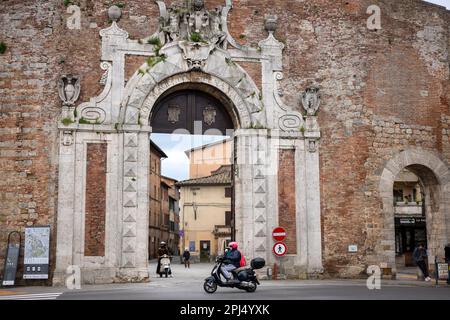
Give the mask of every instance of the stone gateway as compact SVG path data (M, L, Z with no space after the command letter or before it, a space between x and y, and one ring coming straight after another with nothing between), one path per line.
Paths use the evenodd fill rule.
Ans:
M287 253L283 258L283 270L290 278L344 277L365 277L368 266L379 265L385 275L394 277L397 272L394 185L399 174L406 169L418 176L422 189L430 264L450 240L450 171L450 83L449 79L450 11L418 0L375 1L381 13L381 29L367 29L367 1L243 1L221 0L197 1L124 1L122 8L88 0L71 1L80 8L80 28L68 28L67 21L73 19L61 0L12 2L0 9L2 37L7 49L0 57L1 114L0 119L0 267L8 233L30 226L51 225L50 285L64 285L68 266L80 266L83 283L139 282L148 280L150 137L173 127L195 132L197 122L201 123L200 135L207 130L226 131L235 141L234 186L235 237L247 258L263 257L271 267L277 260L273 253L272 230L279 225L287 231ZM204 103L180 103L180 96L202 97ZM347 251L350 245L358 247L356 252Z

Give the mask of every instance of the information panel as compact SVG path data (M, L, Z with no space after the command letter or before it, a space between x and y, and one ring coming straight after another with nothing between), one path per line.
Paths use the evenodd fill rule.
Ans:
M15 283L18 261L20 249L20 242L16 244L10 243L8 243L7 255L5 263L4 272L4 277L2 283L3 286L13 286Z
M49 225L44 227L30 227L25 229L25 237L24 260L24 279L48 279L50 242L50 229Z

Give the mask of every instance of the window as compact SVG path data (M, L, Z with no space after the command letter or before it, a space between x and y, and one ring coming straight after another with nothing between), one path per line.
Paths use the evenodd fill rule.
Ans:
M191 252L195 252L195 241L190 241L189 244L189 251Z
M231 211L227 211L226 213L225 211L225 225L229 227L233 226L232 225L232 213Z
M226 187L225 190L225 198L231 198L232 196L232 188L230 187Z
M397 202L404 202L403 194L403 190L399 189L398 190L394 190L394 201Z

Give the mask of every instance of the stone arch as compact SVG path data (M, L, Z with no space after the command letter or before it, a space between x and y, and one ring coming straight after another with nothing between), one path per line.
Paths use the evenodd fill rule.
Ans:
M134 107L133 103L125 105L121 110L120 121L123 124L133 124L150 125L149 120L152 110L158 100L169 91L174 88L185 88L190 87L199 90L211 93L216 97L221 96L229 99L233 106L232 115L236 122L237 128L251 128L253 121L252 115L248 109L246 103L238 91L225 81L213 75L196 72L188 72L174 75L162 81L154 86L147 96L143 99L139 107ZM134 92L130 97L128 101L132 101L139 98L139 92Z
M448 241L450 232L450 199L449 195L450 189L450 172L447 165L437 156L429 151L418 148L414 148L400 152L387 162L381 174L379 188L380 196L382 201L383 219L383 225L382 240L379 244L383 262L387 262L389 267L392 267L393 276L396 274L395 255L395 232L393 189L395 178L405 167L417 175L425 190L425 196L427 205L426 209L427 229L429 248L429 263L434 262L434 257L437 255L441 256L445 245Z
M148 119L157 100L167 91L174 87L189 85L201 90L214 91L230 100L233 106L233 115L237 120L238 124L236 128L245 129L255 126L262 127L268 127L262 101L262 95L254 82L245 70L234 62L228 62L227 56L219 50L214 51L209 58L204 68L200 71L194 71L190 70L178 48L168 47L164 53L169 57L165 60L151 67L146 63L135 73L126 86L121 106L119 123L129 125L149 125Z

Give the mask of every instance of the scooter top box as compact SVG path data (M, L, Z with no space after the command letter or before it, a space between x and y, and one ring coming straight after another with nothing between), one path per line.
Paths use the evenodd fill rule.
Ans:
M251 265L252 269L260 269L264 267L265 265L265 260L262 258L256 258L251 261Z

